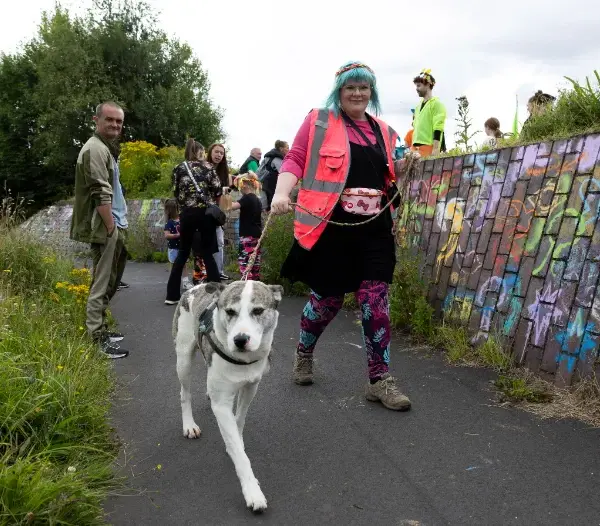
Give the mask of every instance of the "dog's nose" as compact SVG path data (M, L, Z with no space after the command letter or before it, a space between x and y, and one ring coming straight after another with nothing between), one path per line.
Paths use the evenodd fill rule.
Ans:
M244 348L250 339L250 338L251 337L246 334L243 333L239 334L234 337L233 341L237 348L242 349Z

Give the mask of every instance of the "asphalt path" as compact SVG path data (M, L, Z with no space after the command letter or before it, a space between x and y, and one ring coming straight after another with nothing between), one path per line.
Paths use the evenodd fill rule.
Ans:
M600 432L573 421L546 421L518 409L496 406L490 382L494 375L487 370L448 366L439 355L412 349L399 338L392 343L392 371L414 404L410 413L396 413L363 399L366 370L365 351L355 313L341 312L317 345L315 385L300 387L291 382L291 368L303 298L284 298L275 339L271 371L263 380L248 414L244 436L246 450L270 507L264 514L254 515L246 509L239 483L205 395L205 368L200 356L194 371L194 416L202 431L201 439L191 441L182 436L179 390L171 332L173 308L163 304L168 273L165 265L128 263L124 279L131 287L117 293L112 309L126 338L121 344L132 352L128 358L113 362L119 385L112 413L113 424L123 444L116 470L126 478L126 490L106 502L107 521L114 525L342 525L595 525L600 524Z

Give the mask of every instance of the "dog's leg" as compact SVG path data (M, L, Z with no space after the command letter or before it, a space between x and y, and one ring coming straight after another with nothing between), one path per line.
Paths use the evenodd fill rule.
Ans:
M233 411L233 402L236 394L232 392L225 393L211 391L211 406L216 419L228 453L232 460L239 480L241 484L243 494L248 508L256 512L262 511L267 508L267 501L261 490L258 482L253 473L250 461L244 450L243 443Z
M247 412L250 405L256 394L258 388L259 382L255 382L253 383L245 384L239 391L237 400L236 421L242 442L243 444L243 434Z
M181 386L181 400L183 431L183 435L187 438L198 438L202 432L199 427L195 422L193 416L191 402L191 376L193 360L196 353L196 341L194 333L191 329L193 326L193 320L191 314L186 316L182 314L179 321L179 329L176 336L177 372ZM189 320L183 318L189 316Z

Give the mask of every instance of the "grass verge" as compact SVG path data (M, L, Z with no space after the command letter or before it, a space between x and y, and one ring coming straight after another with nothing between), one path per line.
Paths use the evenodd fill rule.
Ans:
M114 485L111 466L118 450L107 421L113 382L108 364L87 338L85 328L85 305L91 276L86 269L73 269L70 263L57 257L49 250L3 223L0 229L0 524L71 524L76 525L103 524L102 501Z

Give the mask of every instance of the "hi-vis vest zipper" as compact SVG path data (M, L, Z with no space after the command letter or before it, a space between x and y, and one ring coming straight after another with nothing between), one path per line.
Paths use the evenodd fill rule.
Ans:
M324 230L327 224L324 220L329 219L345 187L350 165L350 146L345 122L342 116L335 117L330 109L314 109L311 113L310 127L307 156L301 186L297 200L298 204L311 211L320 218L314 217L297 207L295 212L294 235L296 239L303 248L310 250L315 244ZM392 149L395 145L398 137L397 133L383 121L373 117L380 127L383 136L387 159L388 171L385 184L395 183L395 176Z

